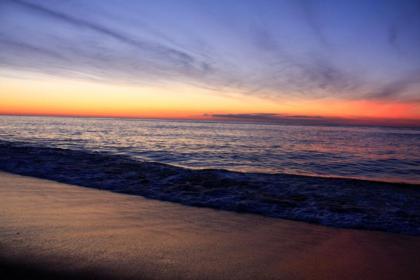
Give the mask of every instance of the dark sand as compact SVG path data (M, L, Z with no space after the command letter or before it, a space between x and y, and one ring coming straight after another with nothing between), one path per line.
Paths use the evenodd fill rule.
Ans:
M200 208L188 207L176 204L68 185L0 172L0 279L7 273L29 278L39 277L54 278L76 278L96 276L100 278L171 279L399 279L420 279L420 237L369 231L337 229L304 223Z

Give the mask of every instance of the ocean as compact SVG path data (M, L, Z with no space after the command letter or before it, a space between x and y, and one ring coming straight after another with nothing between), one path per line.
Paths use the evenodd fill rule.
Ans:
M317 223L338 227L363 228L420 235L420 129L407 128L317 126L300 126L269 124L163 120L81 118L0 116L0 170L73 184L175 202L193 206L207 207Z
M420 183L420 129L372 127L301 126L243 123L125 119L27 117L2 116L0 120L0 140L29 143L40 146L100 152L128 156L136 160L157 162L190 168L212 168L246 172L279 173L319 176L353 178L395 182Z

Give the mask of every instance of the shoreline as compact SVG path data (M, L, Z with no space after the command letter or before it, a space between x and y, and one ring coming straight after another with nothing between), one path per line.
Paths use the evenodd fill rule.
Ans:
M241 170L221 168L203 167L195 167L169 163L145 159L134 159L140 163L146 163L157 164L163 166L167 166L184 170L196 171L220 172L247 175L245 174L260 176L282 176L294 178L321 179L340 181L351 181L357 183L359 183L390 185L407 188L420 188L420 181L416 180L406 180L389 177L377 178L373 178L365 176L339 175L331 175L319 174L303 173L269 172L250 170ZM101 154L108 157L110 156L121 157L119 156L130 158L127 155L115 154L107 152L93 151L78 149L73 149L54 146L43 146L32 142L18 141L13 141L0 139L0 149L3 146L8 146L12 148L18 148L18 147L27 149L30 148L54 151L79 152L94 155ZM0 172L12 173L18 175L34 177L42 179L49 179L42 177L38 177L27 174L16 172L12 170L6 170L0 169Z
M162 201L169 201L196 207L204 207L235 212L257 214L262 216L307 222L340 228L364 229L409 234L420 236L420 204L420 190L419 186L359 180L279 174L245 173L216 169L193 170L162 163L137 160L125 155L116 155L105 153L49 147L41 147L0 141L0 170L17 174L36 177L63 183L127 194L141 196Z
M332 228L306 223L204 208L191 207L178 204L115 193L0 172L0 271L22 271L25 266L29 272L37 271L42 275L66 277L70 279L97 276L114 279L334 279L415 279L419 277L420 237L381 232Z

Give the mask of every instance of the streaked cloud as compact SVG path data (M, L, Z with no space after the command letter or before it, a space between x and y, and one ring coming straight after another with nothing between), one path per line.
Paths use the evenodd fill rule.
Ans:
M0 3L0 67L3 73L9 71L33 72L72 78L94 80L99 82L156 85L183 83L220 92L232 92L272 99L291 98L313 99L318 98L395 100L418 103L420 91L420 30L415 26L420 26L420 17L416 17L420 1L238 1L111 1L55 1L5 0Z

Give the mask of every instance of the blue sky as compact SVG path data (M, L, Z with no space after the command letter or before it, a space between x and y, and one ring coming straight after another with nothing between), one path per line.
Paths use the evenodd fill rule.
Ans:
M371 99L416 102L420 101L420 1L297 1L249 1L241 0L189 1L185 0L169 1L156 0L152 1L84 1L80 0L70 1L23 1L1 0L0 5L0 75L26 75L37 73L109 83L161 85L174 82L212 89L217 92L235 91L242 94L267 98L290 97L303 99L331 97L348 100Z

